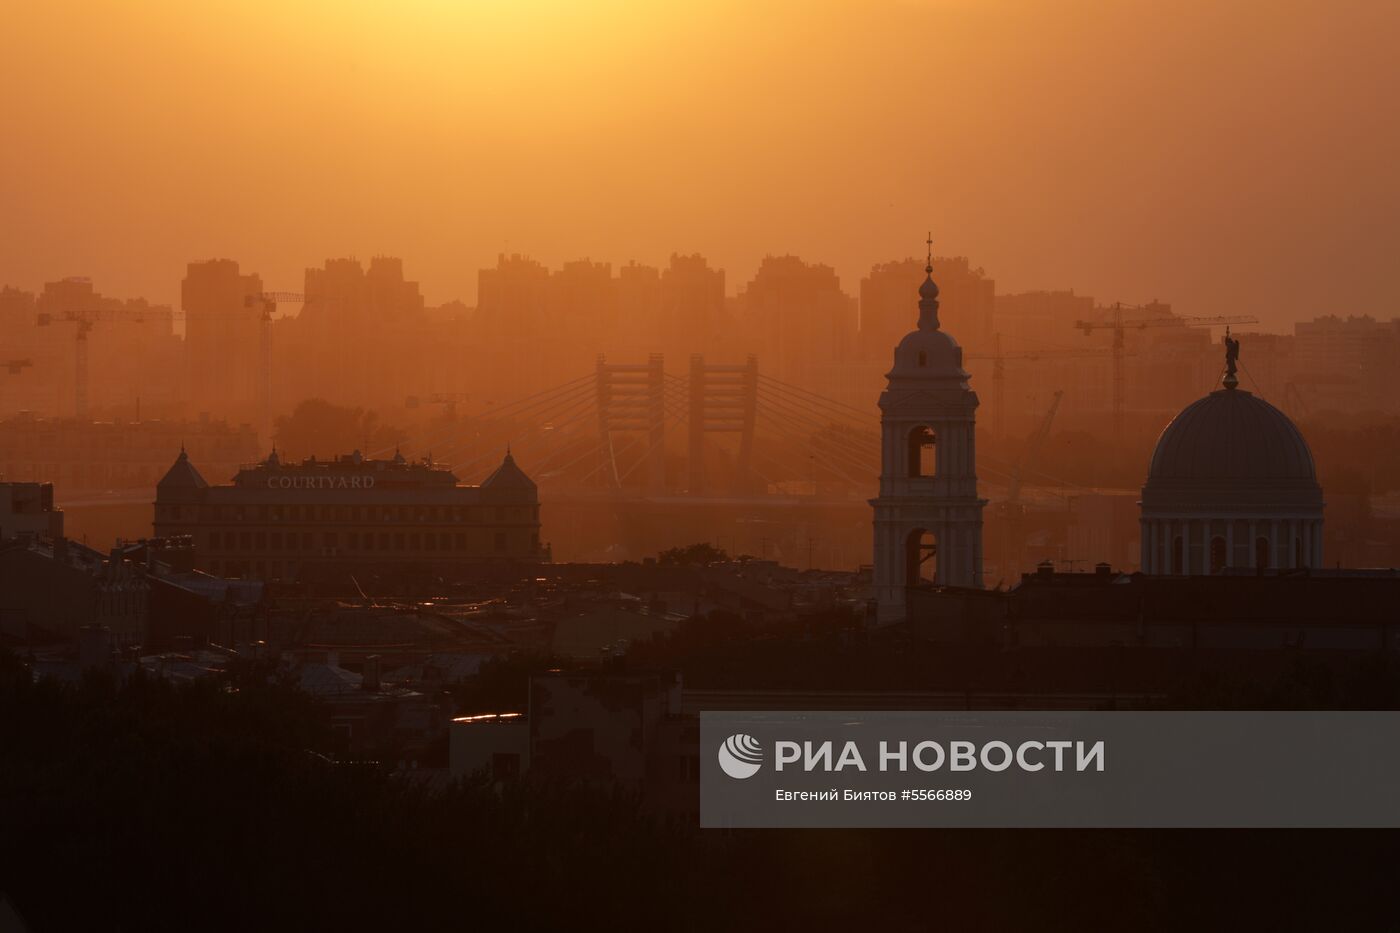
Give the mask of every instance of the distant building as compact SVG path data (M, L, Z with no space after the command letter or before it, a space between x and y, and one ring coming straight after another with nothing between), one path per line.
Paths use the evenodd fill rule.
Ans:
M323 398L339 404L383 411L388 404L405 402L407 396L430 390L460 392L466 387L456 381L440 384L424 375L429 370L456 372L439 352L462 328L449 325L430 328L430 318L417 282L405 278L403 261L395 257L375 256L366 267L357 260L344 258L327 260L322 267L304 270L304 304L296 315L278 317L272 341L272 415L291 410L302 399Z
M258 454L257 434L249 424L234 426L220 420L77 421L72 419L45 419L24 412L0 422L0 476L7 480L52 482L61 498L77 493L152 488L168 467L172 454L183 446L212 476L227 477Z
M999 294L995 296L995 330L1004 340L1004 349L1051 347L1066 344L1076 322L1092 318L1095 306L1092 296L1077 294L1072 290L1042 290L1011 294Z
M189 263L181 287L182 307L185 313L186 383L188 398L201 409L254 422L264 417L267 401L257 362L262 359L263 283L257 275L241 273L238 263L228 258Z
M796 256L767 256L739 298L743 327L764 362L764 370L782 382L814 386L817 365L854 356L857 319L856 302L842 290L836 271L827 265L808 264Z
M500 467L478 486L462 485L449 470L424 461L410 463L397 454L392 460L365 459L357 452L325 462L311 458L295 464L283 464L275 451L263 462L244 466L229 484L209 485L183 451L157 486L154 523L156 536L193 535L200 569L223 576L292 581L358 566L414 568L443 573L462 563L499 560L537 561L547 556L541 545L537 487L507 453Z
M1367 315L1342 317L1330 315L1295 324L1292 391L1301 403L1313 411L1334 410L1377 410L1394 412L1400 409L1395 389L1397 368L1400 364L1400 318L1379 321Z
M49 483L28 483L0 482L0 541L10 540L21 537L31 537L55 540L63 537L63 511L54 507L53 486Z

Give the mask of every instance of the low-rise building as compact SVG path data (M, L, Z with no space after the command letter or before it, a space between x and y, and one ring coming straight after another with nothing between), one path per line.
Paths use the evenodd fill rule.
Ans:
M0 482L0 541L29 536L53 540L63 537L63 510L54 507L53 487L51 483L17 482Z

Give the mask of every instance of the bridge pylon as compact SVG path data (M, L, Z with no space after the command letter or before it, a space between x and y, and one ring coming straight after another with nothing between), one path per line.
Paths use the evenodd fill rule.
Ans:
M641 433L648 444L643 453L649 490L658 493L665 491L665 380L663 355L651 353L646 364L608 364L604 355L598 354L596 367L596 405L598 416L600 474L605 485L620 489L623 480L617 465L614 435L618 433Z
M752 492L752 462L754 427L757 413L758 366L757 357L750 354L745 363L737 365L707 364L701 354L691 356L688 396L689 455L688 491L691 496L704 496L707 491L704 454L706 433L738 433L740 441L734 481L734 493L739 494Z

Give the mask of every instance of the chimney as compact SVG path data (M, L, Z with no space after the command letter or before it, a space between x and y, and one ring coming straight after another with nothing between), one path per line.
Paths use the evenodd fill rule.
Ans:
M1040 562L1037 566L1036 571L1038 576L1043 577L1051 577L1055 574L1053 561L1047 559Z
M1095 574L1100 577L1106 577L1112 575L1112 570L1111 565L1107 562L1100 562L1095 564Z
M374 654L366 657L364 661L362 679L362 688L367 692L378 692L381 687L381 655Z

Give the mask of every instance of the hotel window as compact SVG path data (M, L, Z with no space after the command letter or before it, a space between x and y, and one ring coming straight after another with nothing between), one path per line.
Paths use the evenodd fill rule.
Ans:
M388 533L380 533L378 537L378 550L388 550L390 547L390 537Z
M282 546L282 536L281 532L272 532L270 538L271 548L274 550L281 550Z
M452 539L450 534L442 533L440 536L440 548L443 550L450 550L452 547Z
M313 535L309 532L304 532L301 536L301 545L303 550L308 551L313 550Z
M255 533L254 540L254 545L256 549L261 550L265 549L267 542L266 533L260 531Z
M249 550L251 547L251 534L248 532L241 532L239 536L239 547L243 550Z
M211 532L209 535L209 546L211 550L218 550L220 547L220 536L219 532Z
M363 546L364 550L374 550L374 536L372 533L366 532L363 539Z
M494 541L494 547L497 552L502 552L506 550L506 533L502 531L495 532Z
M424 536L425 540L425 550L436 550L436 535L429 533Z
M409 549L413 551L417 551L421 548L420 539L420 535L417 533L413 533L409 535Z
M454 535L455 548L458 550L466 550L466 536L462 533L458 533Z
M404 533L400 532L394 534L394 550L403 550L404 548L405 538Z
M325 532L323 535L323 543L326 548L331 549L336 549L338 546L338 534L335 532Z
M351 550L358 550L359 546L359 537L358 533L353 531L348 533L347 538L347 547Z

